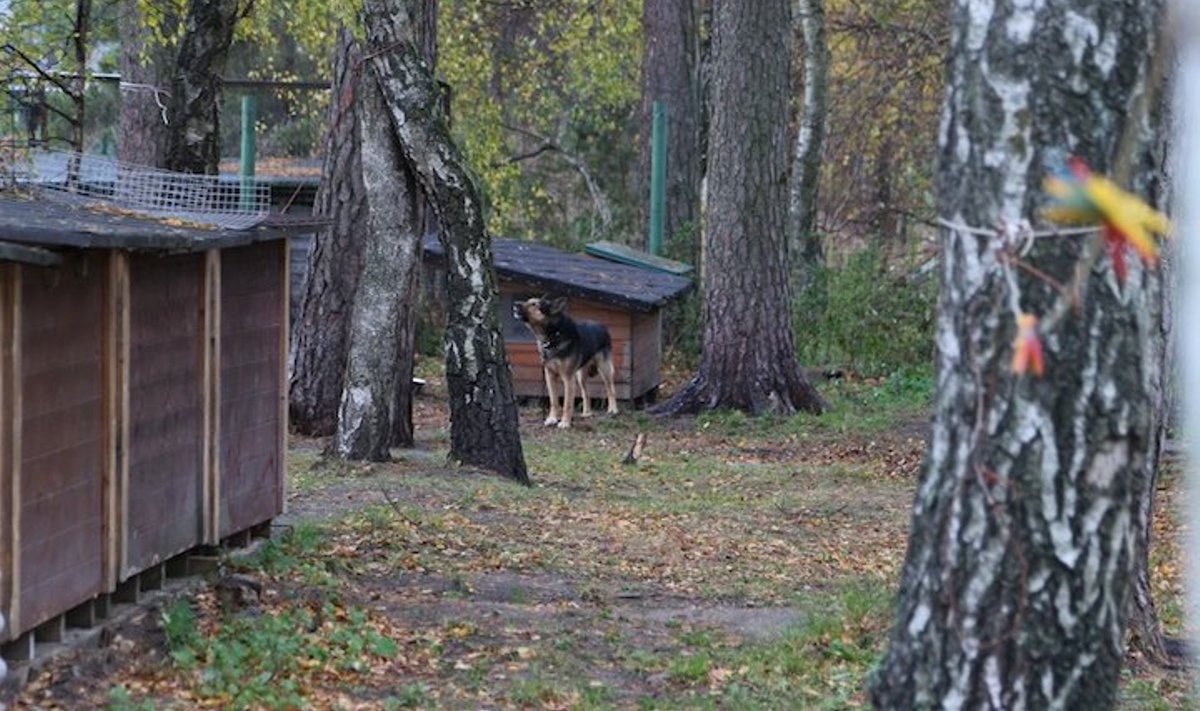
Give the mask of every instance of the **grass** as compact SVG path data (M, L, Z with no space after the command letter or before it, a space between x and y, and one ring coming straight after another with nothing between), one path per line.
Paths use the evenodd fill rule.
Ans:
M205 630L188 600L177 600L161 616L172 663L180 670L194 675L195 683L190 695L199 702L231 709L292 709L304 705L314 669L321 674L344 674L363 671L398 652L397 643L372 628L363 609L343 607L333 600L312 598L306 603L280 605L257 614L237 615L210 610L205 617Z
M359 486L371 502L317 525L296 525L288 536L268 542L239 569L264 583L262 609L251 614L226 612L202 597L196 605L169 608L162 618L173 666L162 675L112 691L110 709L188 708L194 698L229 708L353 707L396 709L549 708L576 709L863 709L863 685L885 642L923 446L920 427L928 412L932 377L914 368L889 378L839 380L822 386L834 409L827 416L751 419L734 413L710 413L685 424L656 421L638 413L594 420L571 432L541 428L536 413L526 412L522 441L535 486L519 487L494 477L441 465L442 430L419 432L420 446L433 455L373 467L368 475L330 468L303 446L288 471L305 484L300 495L320 496L331 487ZM1139 676L1126 679L1123 709L1170 709L1181 698L1178 679ZM619 463L636 432L649 434L643 456L634 466ZM786 610L789 626L762 620Z

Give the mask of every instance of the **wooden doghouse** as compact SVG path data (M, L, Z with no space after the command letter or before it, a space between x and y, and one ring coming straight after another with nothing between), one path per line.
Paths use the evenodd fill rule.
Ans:
M87 621L108 607L110 595L136 597L139 585L152 585L165 573L163 564L194 548L259 531L283 510L286 419L286 368L288 287L287 226L266 224L245 231L183 227L92 208L0 197L0 512L0 609L9 623L0 635L9 659L29 659L36 639L55 639L66 621Z
M547 396L539 353L530 330L513 316L513 302L542 294L568 296L568 312L573 318L592 320L606 325L612 337L617 398L640 403L654 398L661 381L662 347L662 307L692 287L690 278L651 268L561 250L545 244L495 237L492 242L494 264L500 293L498 314L505 338L507 356L512 370L514 394L519 397L543 397ZM444 252L435 235L425 237L425 260L438 265L444 264ZM602 394L597 377L588 382L589 395L598 399Z

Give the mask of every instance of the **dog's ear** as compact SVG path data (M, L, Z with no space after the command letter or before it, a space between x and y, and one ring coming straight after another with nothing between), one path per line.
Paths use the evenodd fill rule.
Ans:
M555 298L548 300L548 312L552 314L559 314L566 310L567 302L567 298L564 296L560 296Z

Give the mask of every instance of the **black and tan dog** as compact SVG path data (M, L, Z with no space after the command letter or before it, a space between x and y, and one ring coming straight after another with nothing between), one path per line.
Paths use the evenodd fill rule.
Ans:
M572 319L566 312L566 297L553 298L531 298L513 303L514 317L526 323L537 339L550 403L545 425L570 428L575 398L574 387L577 383L582 402L582 417L591 416L590 402L585 385L585 378L598 373L606 386L607 413L617 413L611 337L606 327L599 323ZM563 393L561 409L556 394L555 381L561 382Z

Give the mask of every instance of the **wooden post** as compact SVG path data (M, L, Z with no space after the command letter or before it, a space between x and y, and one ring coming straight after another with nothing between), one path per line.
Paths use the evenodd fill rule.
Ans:
M11 277L8 281L6 298L9 314L7 340L11 348L7 351L9 386L9 397L5 413L10 423L7 471L10 477L8 492L9 515L8 542L9 557L8 604L8 626L10 639L22 628L20 611L21 569L21 488L20 483L21 469L22 398L21 385L21 289L24 267L17 265L8 267Z
M16 335L13 325L15 316L15 289L18 267L10 264L0 264L0 641L8 639L7 613L15 592L12 587L12 566L16 556L12 548L13 532L7 522L12 521L12 483L14 459L10 455L13 445L13 432L14 422L12 409L15 379L12 370L12 355L17 346ZM5 675L0 667L0 680Z
M215 545L220 543L220 343L221 257L220 250L207 250L205 257L204 320L203 376L204 380L204 422L205 440L202 452L204 477L203 490L205 505L204 526L204 543Z
M286 507L287 467L288 445L287 447L289 402L288 391L288 361L290 342L290 264L289 241L286 237L280 243L281 294L280 299L280 344L278 411L279 423L279 456L280 478L276 511L283 513Z
M127 567L128 508L129 390L129 329L130 325L129 264L127 253L113 250L109 255L109 277L105 289L104 368L104 406L108 440L103 491L105 504L104 533L106 543L105 588L110 591L114 589Z

